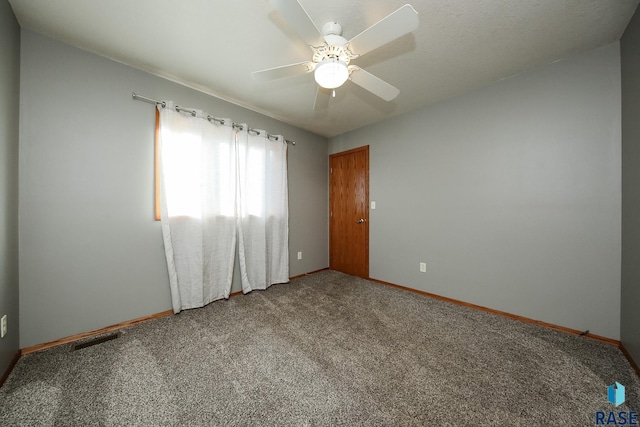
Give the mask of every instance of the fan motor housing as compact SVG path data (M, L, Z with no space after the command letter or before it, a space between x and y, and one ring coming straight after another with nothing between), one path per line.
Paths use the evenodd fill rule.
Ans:
M348 48L348 40L341 36L342 32L342 28L340 24L336 22L326 22L322 28L322 32L325 44L321 46L313 48L314 52L312 59L314 63L319 63L327 59L336 59L345 63L345 64L349 64L350 60L356 57Z
M346 46L342 46L330 44L326 44L321 46L314 49L313 59L312 57L313 62L318 63L326 59L337 59L349 65L350 60L355 57Z

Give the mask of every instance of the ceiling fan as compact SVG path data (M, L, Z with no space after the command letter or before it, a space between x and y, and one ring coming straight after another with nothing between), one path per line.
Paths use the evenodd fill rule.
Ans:
M342 26L336 22L329 22L323 25L320 32L298 0L270 0L270 2L281 15L312 50L311 60L253 72L252 76L257 80L271 80L313 72L316 81L319 85L316 100L317 107L321 88L332 90L335 97L335 89L349 80L386 101L394 100L400 92L397 88L359 67L349 62L418 28L419 23L418 14L411 5L406 4L349 40L342 37Z

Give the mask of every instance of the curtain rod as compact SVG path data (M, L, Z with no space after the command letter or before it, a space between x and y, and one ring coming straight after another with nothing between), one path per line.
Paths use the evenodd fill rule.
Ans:
M137 94L134 92L132 92L132 99L137 100L157 105L161 105L164 109L166 106L166 102L164 101L157 100ZM216 122L221 124L225 123L224 119L220 119L207 114L207 120ZM178 111L182 111L190 113L194 116L196 115L196 112L176 105L175 108ZM232 122L232 127L243 130L243 126ZM292 141L285 138L284 142L288 144L296 145L296 141ZM248 128L248 132L259 134L259 132L251 128ZM267 133L267 138L272 140L276 137Z

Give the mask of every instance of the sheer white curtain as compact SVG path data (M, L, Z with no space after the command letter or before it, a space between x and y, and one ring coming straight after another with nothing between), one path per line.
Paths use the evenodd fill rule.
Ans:
M201 307L217 299L228 298L231 288L236 242L236 190L237 182L235 132L231 125L231 120L225 120L225 125L208 121L202 112L195 110L197 115L175 111L173 104L168 102L165 109L158 105L160 118L161 200L161 221L170 281L173 309L175 313L185 309Z
M265 289L273 284L289 282L288 223L287 147L282 136L269 136L264 130L249 130L245 124L243 130L237 133L238 179L237 206L238 218L238 245L242 287L244 293L260 289Z

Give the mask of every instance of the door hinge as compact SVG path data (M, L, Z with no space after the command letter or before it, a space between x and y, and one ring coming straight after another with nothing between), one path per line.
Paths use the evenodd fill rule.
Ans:
M334 212L330 211L330 217L333 217L333 213Z
M333 173L333 171L331 167L330 169L330 173Z

